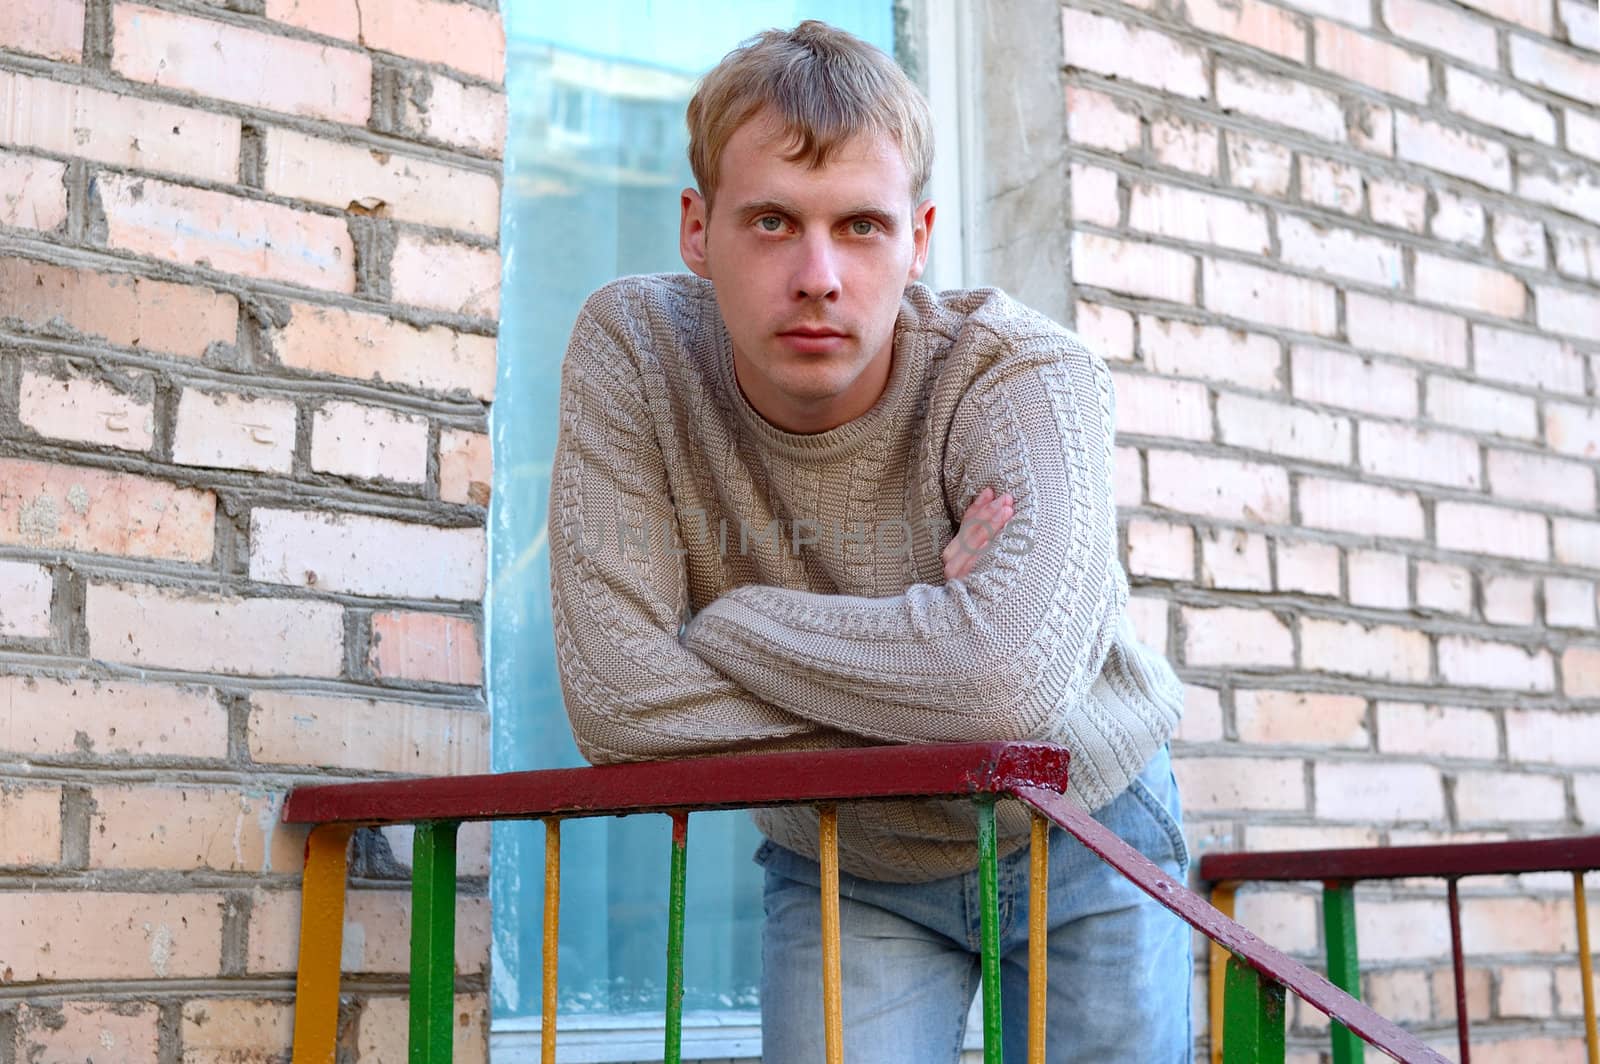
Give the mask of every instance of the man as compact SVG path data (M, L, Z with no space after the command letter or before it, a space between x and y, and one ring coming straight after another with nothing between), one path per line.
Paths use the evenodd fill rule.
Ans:
M1071 794L1147 855L1180 878L1188 864L1165 743L1181 712L1182 688L1165 662L1138 644L1128 622L1112 495L1112 398L1109 372L1071 333L992 290L935 294L919 284L936 210L922 198L933 150L927 104L890 59L862 41L814 21L753 38L705 77L687 111L697 185L681 194L681 255L694 274L623 278L593 295L578 318L564 365L549 531L556 641L566 705L580 750L593 762L870 744L1029 739L1059 743L1072 750ZM856 1062L955 1062L979 975L975 823L969 802L898 802L839 810L846 1056ZM1058 831L1051 846L1050 1060L1098 1063L1189 1059L1189 935L1184 925ZM795 808L759 811L765 886L763 1037L767 1064L822 1061L816 811ZM1028 816L1013 803L1001 803L1003 1003L1007 1059L1024 1059Z

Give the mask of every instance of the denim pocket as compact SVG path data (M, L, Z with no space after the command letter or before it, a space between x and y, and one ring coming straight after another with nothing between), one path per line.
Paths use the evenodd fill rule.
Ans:
M1179 879L1186 878L1190 863L1190 856L1182 828L1177 785L1168 761L1165 772L1170 803L1161 800L1141 776L1131 782L1128 789L1168 841L1170 848L1170 856L1176 860L1180 869ZM1158 859L1160 855L1146 854L1153 859Z

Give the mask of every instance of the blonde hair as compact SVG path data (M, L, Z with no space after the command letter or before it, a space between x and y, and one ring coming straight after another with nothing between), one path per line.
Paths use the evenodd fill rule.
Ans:
M822 168L847 141L863 133L888 135L897 143L911 178L911 193L915 200L929 181L933 155L931 117L926 100L897 64L881 50L849 33L816 20L806 20L790 31L768 30L742 43L702 78L687 108L689 162L709 212L715 192L722 155L734 132L764 109L771 109L793 147L784 157L789 162L805 161L811 169Z

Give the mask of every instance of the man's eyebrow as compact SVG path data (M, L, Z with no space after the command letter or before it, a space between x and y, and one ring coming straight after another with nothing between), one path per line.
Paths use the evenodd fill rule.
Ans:
M854 206L838 213L840 219L863 217L875 221L885 228L891 230L897 228L899 215L889 208L870 203ZM748 202L737 207L735 213L742 218L753 218L770 212L795 217L801 212L792 205L781 201L768 199Z

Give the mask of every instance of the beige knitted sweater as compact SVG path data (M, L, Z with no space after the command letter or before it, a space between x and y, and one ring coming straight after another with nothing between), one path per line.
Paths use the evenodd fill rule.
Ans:
M1125 616L1127 584L1118 560L1112 485L1113 399L1109 372L1073 334L992 289L938 293L914 284L902 299L887 390L866 415L825 433L797 436L770 425L744 398L734 377L731 346L709 283L688 274L619 279L592 295L578 317L564 364L548 533L556 646L566 707L580 752L594 763L726 753L888 743L1033 740L1061 743L1072 751L1070 792L1092 810L1119 794L1172 732L1182 709L1182 688L1164 659L1139 645ZM970 801L861 803L840 810L841 867L879 881L924 881L975 867L975 823ZM1015 515L997 547L964 579L945 583L941 555L970 502L986 486L1015 496ZM815 857L818 821L812 808L757 811L757 825L779 844ZM1023 810L1003 801L999 821L1003 851L1015 850L1029 831Z

